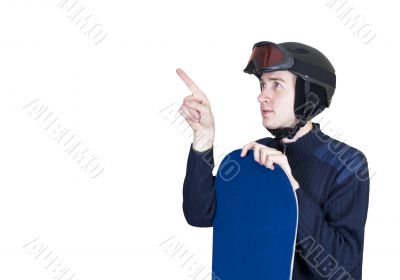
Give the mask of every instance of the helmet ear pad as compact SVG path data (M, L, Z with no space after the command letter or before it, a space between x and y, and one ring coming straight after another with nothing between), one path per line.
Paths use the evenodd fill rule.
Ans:
M319 85L314 83L310 83L310 88L308 93L305 92L306 88L304 79L297 75L295 87L295 94L294 111L296 118L300 118L303 114L308 120L317 115L327 106L327 96L325 90L325 88Z
M298 117L301 116L304 110L305 99L305 95L304 88L305 90L304 82L303 77L302 79L299 75L295 75L297 76L295 84L295 93L294 112L296 118L300 118Z

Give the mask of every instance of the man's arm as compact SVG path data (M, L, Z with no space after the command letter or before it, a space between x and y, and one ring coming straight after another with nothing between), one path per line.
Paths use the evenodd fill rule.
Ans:
M298 231L297 236L298 240L298 250L300 254L314 274L322 279L332 272L333 267L342 267L347 273L351 273L357 265L361 269L362 264L364 237L364 231L367 215L369 196L369 185L370 185L367 161L364 155L359 159L360 167L360 171L365 172L361 178L357 171L351 171L346 167L340 172L331 191L328 199L322 208L300 187L296 192L298 201L299 211Z
M213 227L213 220L215 212L215 177L212 172L214 167L213 147L212 147L205 151L199 152L193 149L193 144L191 144L188 157L185 177L183 185L183 201L182 205L185 218L188 223L189 224L196 227Z

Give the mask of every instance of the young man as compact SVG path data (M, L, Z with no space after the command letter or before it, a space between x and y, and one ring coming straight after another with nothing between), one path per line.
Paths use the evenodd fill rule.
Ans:
M296 250L293 268L293 279L342 279L361 279L364 237L364 229L367 215L369 194L369 176L367 159L361 151L349 145L334 139L322 132L319 124L310 120L329 105L335 89L336 79L334 68L326 57L316 49L304 44L291 42L278 44L264 41L255 44L250 58L244 72L255 75L259 79L261 92L258 98L263 125L274 137L266 137L243 146L242 157L250 149L254 149L254 160L272 170L275 164L280 165L287 175L296 193L299 211ZM185 177L183 185L183 210L185 218L190 225L198 227L212 227L216 204L214 187L215 177L212 173L214 167L213 146L215 127L210 104L206 96L181 69L177 69L178 74L194 94L186 97L180 111L193 130L194 139L190 147Z

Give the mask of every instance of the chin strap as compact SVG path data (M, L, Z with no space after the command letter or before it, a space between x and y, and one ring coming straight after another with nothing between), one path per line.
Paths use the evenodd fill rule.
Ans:
M272 129L267 128L268 131L273 135L274 135L277 140L280 140L287 137L289 139L293 139L296 134L300 129L302 127L307 123L307 120L303 118L301 118L297 124L293 127L286 127L282 128Z

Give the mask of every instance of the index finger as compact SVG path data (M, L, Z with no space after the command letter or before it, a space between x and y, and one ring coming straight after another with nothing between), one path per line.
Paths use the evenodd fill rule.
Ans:
M255 148L253 147L257 144L254 140L253 142L251 142L242 147L242 150L240 156L242 157L246 155L248 150L252 148Z
M270 147L259 143L256 141L252 141L254 142L251 142L242 147L241 155L242 157L246 155L248 150L253 149L258 145L262 146L269 151L274 152L271 154L278 154L282 152L276 150L276 149Z
M201 101L206 100L204 93L200 90L200 89L193 81L182 69L178 68L177 67L176 72L185 83L187 86L191 91L195 97Z

